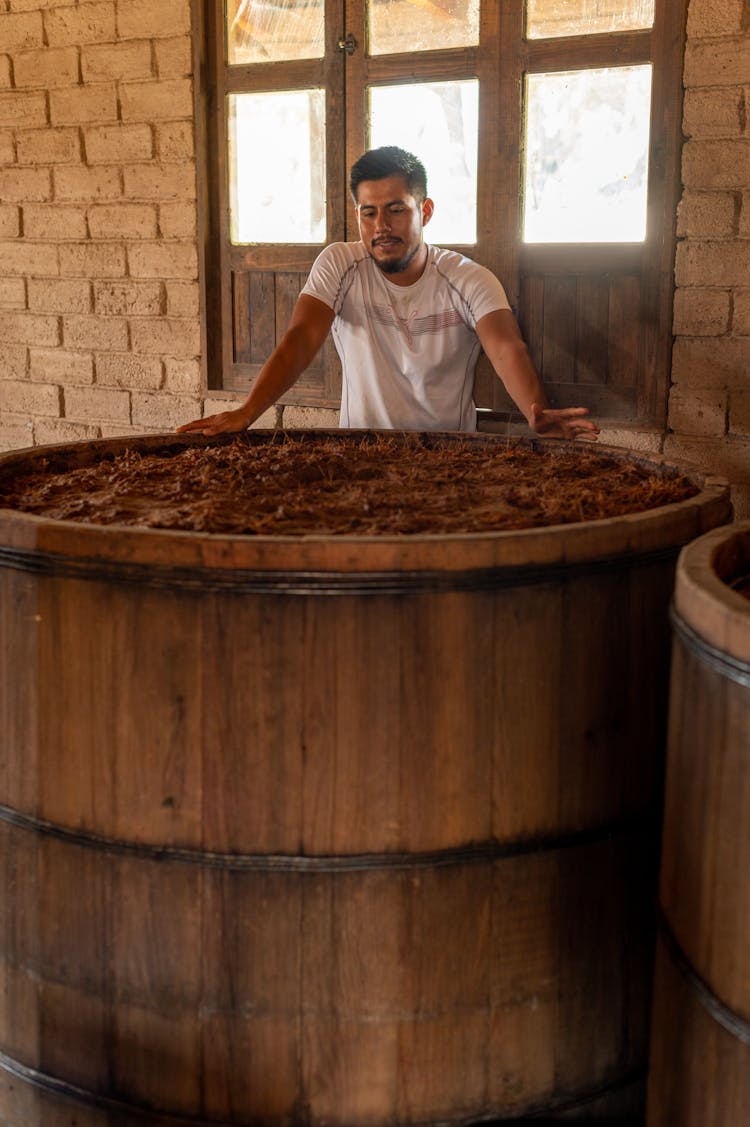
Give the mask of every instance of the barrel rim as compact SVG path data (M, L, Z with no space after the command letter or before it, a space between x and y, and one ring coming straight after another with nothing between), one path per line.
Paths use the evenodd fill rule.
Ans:
M637 555L683 545L730 516L729 485L726 479L687 463L676 462L662 454L645 455L621 447L597 444L591 448L580 443L577 449L688 476L700 491L692 498L640 512L582 522L494 532L393 534L384 536L345 534L321 534L298 536L225 534L57 520L0 507L0 544L13 549L44 552L66 557L214 569L299 572L369 572L403 570L463 571L477 568L574 563L623 553ZM97 457L105 452L120 453L135 447L151 452L165 447L214 446L218 439L172 433L30 447L0 455L0 471L17 465L90 452ZM505 436L428 432L430 437L443 440L473 440L490 445L509 442ZM513 445L560 449L560 440L521 437L510 440ZM284 431L285 435L305 440L318 436L341 436L347 432L320 429ZM249 434L265 441L281 432L257 429ZM358 432L359 435L411 435L416 432ZM219 442L235 440L236 436L218 436Z
M678 559L674 600L675 612L694 634L710 647L741 663L750 663L750 600L733 589L728 583L733 560L740 558L750 562L750 520L718 527L687 544L682 550Z

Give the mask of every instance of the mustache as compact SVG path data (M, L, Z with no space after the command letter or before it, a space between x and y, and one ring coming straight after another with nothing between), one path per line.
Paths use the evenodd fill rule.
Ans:
M383 242L400 242L404 241L395 236L387 236L371 240L373 245L378 245Z

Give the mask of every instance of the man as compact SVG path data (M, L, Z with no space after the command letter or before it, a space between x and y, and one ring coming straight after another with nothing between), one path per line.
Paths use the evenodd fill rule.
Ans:
M501 285L490 271L457 253L425 244L424 228L434 213L434 202L427 196L426 172L418 158L392 145L367 152L351 167L350 190L355 204L361 242L331 244L318 256L298 300L285 335L263 367L244 403L238 408L189 423L178 429L212 434L245 429L290 388L315 357L330 330L342 364L343 383L340 425L347 428L475 431L476 410L472 395L476 362L482 348L533 431L543 436L595 439L599 428L586 418L587 408L551 409Z

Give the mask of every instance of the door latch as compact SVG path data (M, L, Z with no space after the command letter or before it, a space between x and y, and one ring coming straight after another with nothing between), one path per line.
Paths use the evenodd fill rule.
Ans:
M345 38L339 38L337 42L338 51L345 52L350 56L353 54L357 47L357 42L354 36L349 32Z

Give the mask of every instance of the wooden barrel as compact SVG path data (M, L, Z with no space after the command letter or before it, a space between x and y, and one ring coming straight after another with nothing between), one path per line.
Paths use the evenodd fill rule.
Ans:
M613 1110L638 1100L645 1072L669 637L668 608L679 547L729 517L726 483L696 477L697 497L635 516L521 532L455 536L244 538L56 522L5 510L0 516L1 714L0 821L0 1121L13 1127L336 1126L467 1122L532 1113L574 1116L588 1104ZM70 465L135 445L141 451L184 444L177 437L57 448L53 460ZM8 456L0 465L43 464L44 450Z
M750 1122L750 599L734 591L732 584L750 574L750 524L739 524L708 533L688 546L680 556L675 587L673 676L670 708L662 872L660 884L661 923L655 987L648 1127L736 1127Z

